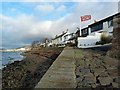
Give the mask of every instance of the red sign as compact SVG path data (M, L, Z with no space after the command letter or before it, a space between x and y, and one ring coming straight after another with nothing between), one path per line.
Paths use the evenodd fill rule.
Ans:
M85 16L81 16L81 23L82 21L86 21L90 19L91 19L91 15L83 15Z

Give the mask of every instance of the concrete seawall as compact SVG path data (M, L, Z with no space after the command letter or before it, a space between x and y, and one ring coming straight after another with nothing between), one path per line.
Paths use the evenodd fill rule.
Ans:
M63 50L63 51L54 62L49 69L42 78L35 88L76 88L77 83L76 85L75 67L75 64L74 51L72 48L68 47Z

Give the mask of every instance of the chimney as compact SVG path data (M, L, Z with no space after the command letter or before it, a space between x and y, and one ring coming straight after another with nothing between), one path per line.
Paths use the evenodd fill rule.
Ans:
M65 31L68 32L68 29Z
M94 20L94 24L95 23L98 21Z

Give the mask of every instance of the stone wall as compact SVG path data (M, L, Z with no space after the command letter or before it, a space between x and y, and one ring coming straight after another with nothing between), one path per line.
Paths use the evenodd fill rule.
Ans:
M112 50L110 52L110 56L120 59L120 15L116 16L115 16L113 20L113 35L112 46Z

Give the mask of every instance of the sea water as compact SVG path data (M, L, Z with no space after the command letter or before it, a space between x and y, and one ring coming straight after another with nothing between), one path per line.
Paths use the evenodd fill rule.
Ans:
M23 56L20 54L23 52L0 52L0 69L1 69L6 66L6 65L14 62L15 61L19 61L23 59Z

